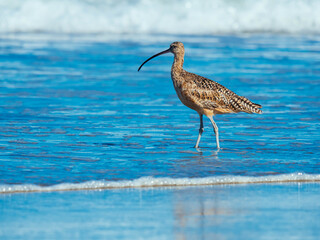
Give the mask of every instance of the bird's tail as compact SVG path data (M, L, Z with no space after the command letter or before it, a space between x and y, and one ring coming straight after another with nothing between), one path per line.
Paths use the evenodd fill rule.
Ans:
M240 107L241 111L248 113L254 113L261 114L262 112L261 107L262 109L262 106L258 104L252 102L246 98L241 96L238 96L238 101L237 101Z

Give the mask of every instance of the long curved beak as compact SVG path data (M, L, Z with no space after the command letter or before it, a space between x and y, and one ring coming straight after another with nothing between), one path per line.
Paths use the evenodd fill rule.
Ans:
M142 63L138 70L139 72L140 70L145 63L154 58L160 55L165 54L171 52L170 49L170 48L166 50L154 55L146 60L146 61Z

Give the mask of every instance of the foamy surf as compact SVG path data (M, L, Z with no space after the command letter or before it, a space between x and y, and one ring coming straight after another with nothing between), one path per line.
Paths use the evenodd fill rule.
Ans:
M145 0L134 1L126 0L122 1L114 0L105 1L97 0L84 1L80 0L53 1L41 0L14 0L8 1L0 0L0 33L12 33L21 32L25 33L36 32L77 34L82 33L88 34L105 33L120 34L135 33L199 34L258 32L313 33L320 33L320 19L319 15L320 1L314 0L305 1L301 0L290 1L264 0L257 1L251 0L230 1L226 0L204 0L200 1L194 0L168 1L157 0L153 1Z
M256 177L250 176L222 176L198 178L173 178L165 177L161 178L145 177L133 180L113 181L89 181L81 183L64 183L51 186L42 186L30 184L12 185L0 185L0 193L4 194L9 193L45 192L58 191L90 190L116 189L127 188L163 187L173 187L192 186L215 185L242 184L255 184L259 183L263 184L276 183L301 182L320 182L320 174L314 174L295 173L291 174L287 174L263 176Z

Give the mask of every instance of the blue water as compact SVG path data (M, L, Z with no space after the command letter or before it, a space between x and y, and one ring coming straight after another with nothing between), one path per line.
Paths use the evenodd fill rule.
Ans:
M319 236L320 223L318 220L320 216L320 202L318 201L320 189L320 184L316 183L290 184L259 184L172 188L130 189L119 189L104 191L86 191L52 192L13 194L0 194L0 239L157 239L244 239L300 239L317 240Z
M259 176L296 173L319 174L320 126L319 122L320 70L320 39L316 36L244 35L234 36L191 36L173 35L156 41L157 36L145 36L145 40L125 38L117 41L98 41L93 38L86 38L67 36L55 39L48 37L18 37L11 38L1 37L0 60L1 71L0 80L0 184L23 184L52 185L60 183L79 183L91 180L131 180L146 176L178 178L184 177L193 178L230 175L245 176ZM199 118L197 113L182 105L176 95L170 77L170 70L173 59L172 55L161 56L148 62L139 73L136 68L148 57L167 48L175 39L184 42L186 51L184 69L217 81L232 90L263 106L263 115L251 115L244 113L215 116L220 132L222 150L216 151L214 134L209 121L205 119L205 130L198 152L194 147L198 133Z
M319 16L320 0L265 0L255 1L203 0L155 1L81 0L49 1L45 0L0 0L0 239L246 239L318 239L320 234L319 216L320 172L320 20ZM205 130L198 150L193 147L198 139L199 115L181 104L172 86L170 71L173 55L163 55L149 62L137 73L140 64L154 54L167 49L174 40L184 42L186 52L184 68L189 71L212 79L254 102L263 106L261 115L244 113L216 116L215 120L219 127L221 151L217 151L213 130L209 120L204 118Z

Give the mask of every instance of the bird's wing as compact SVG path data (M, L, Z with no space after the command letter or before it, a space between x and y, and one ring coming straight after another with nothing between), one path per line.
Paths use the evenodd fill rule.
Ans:
M245 97L239 96L230 90L218 83L209 79L196 75L197 74L188 73L188 81L191 85L190 92L195 101L199 103L203 107L212 110L218 110L222 113L231 113L243 111L249 113L261 113L261 106L257 104L253 103Z
M220 84L209 79L193 74L192 75L192 80L188 82L191 86L190 89L191 95L195 98L197 98L195 100L202 104L203 107L210 109L214 109L219 107L226 108L228 107L229 103L229 99L235 94Z

